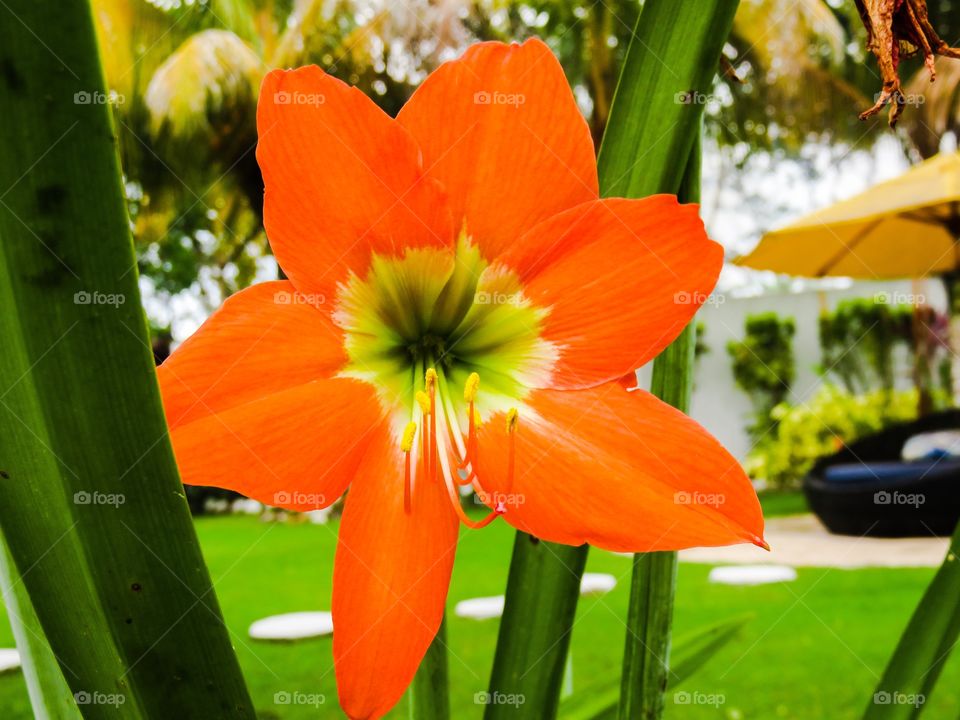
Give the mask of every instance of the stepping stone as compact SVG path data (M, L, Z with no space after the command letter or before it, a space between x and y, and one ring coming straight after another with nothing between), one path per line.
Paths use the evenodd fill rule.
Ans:
M332 634L333 630L332 613L319 611L317 612L298 612L272 616L256 621L249 628L249 636L254 639L268 641L292 641L327 636Z
M229 501L223 498L206 498L203 505L204 512L211 515L228 513L230 506Z
M234 514L255 515L259 515L263 512L264 508L263 504L255 500L247 498L241 498L233 501L231 510Z
M0 648L0 675L12 672L20 668L21 666L20 656L17 650L11 649Z
M456 604L454 610L455 616L476 620L482 620L500 617L503 612L505 600L504 595L498 596L474 598L462 601Z
M454 610L455 616L475 620L483 620L501 617L504 609L505 599L503 595L495 596L474 598L462 601L456 604ZM616 578L612 575L600 573L585 573L582 578L580 591L581 595L600 595L611 591L617 584Z
M709 582L730 585L749 586L794 581L797 577L797 572L793 567L778 565L740 565L715 567L710 571L708 578Z
M332 513L332 506L327 508L310 511L305 513L306 517L311 524L322 525L327 524Z
M582 577L580 591L580 595L600 595L605 594L613 590L617 584L616 578L612 574L598 573L585 573Z

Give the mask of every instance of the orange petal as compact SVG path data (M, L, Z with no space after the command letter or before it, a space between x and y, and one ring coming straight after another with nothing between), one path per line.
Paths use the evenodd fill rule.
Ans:
M341 332L325 312L305 302L289 281L260 283L233 295L157 369L166 417L171 429L201 418L335 373L346 361Z
M262 84L257 114L259 142L256 152L265 183L264 223L271 246L283 270L303 294L324 296L329 304L338 282L351 269L362 275L367 266L371 250L388 253L409 247L452 244L453 230L441 187L423 176L419 148L407 132L360 91L341 82L315 66L269 73Z
M341 495L353 477L380 421L381 411L372 386L358 381L340 378L312 382L269 395L180 426L170 433L182 481L187 484L208 485L234 490L269 505L304 511L327 507Z
M516 434L516 476L511 486L508 482L503 415L484 421L479 434L479 477L489 505L502 500L507 508L504 518L516 528L548 540L577 546L585 542L613 551L640 552L761 541L763 521L757 496L738 462L696 422L642 390L628 392L617 381L595 388L579 391L536 390L528 399L526 408L521 408Z
M609 199L583 204L547 220L528 232L499 260L519 272L527 297L537 305L551 308L544 327L544 338L557 344L561 353L550 386L563 389L588 387L622 377L651 360L677 336L712 291L724 260L722 247L708 238L695 205L679 205L673 196L656 196L642 200Z
M397 120L411 132L421 146L428 175L440 180L447 191L456 227L463 223L490 260L535 223L574 205L599 197L594 149L587 124L578 109L560 64L543 42L532 38L521 45L490 42L473 45L459 60L445 63L425 80L398 115Z
M442 620L458 535L458 524L441 482L425 480L420 466L409 515L403 511L403 456L396 437L381 429L368 451L347 496L335 560L332 609L335 628L333 647L340 700L344 710L350 718L379 718L399 700L411 681Z

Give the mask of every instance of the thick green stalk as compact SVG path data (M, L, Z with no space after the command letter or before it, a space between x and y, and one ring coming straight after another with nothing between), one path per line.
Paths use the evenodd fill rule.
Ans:
M668 683L672 620L677 570L677 552L654 552L634 555L627 623L627 631L621 679L621 694L617 718L621 720L661 718L664 707L664 693ZM683 412L688 412L692 390L696 331L692 323L654 360L650 392ZM700 194L700 142L694 145L678 195L683 202L698 202Z
M448 720L450 716L447 645L446 647L446 622L445 617L437 633L421 663L410 689L410 720Z
M253 718L254 712L201 555L167 435L138 287L136 266L120 176L116 144L88 1L72 0L51 6L29 0L7 0L0 9L0 339L0 524L16 569L10 576L21 577L46 638L73 693L82 694L84 718Z
M507 584L505 610L500 624L496 653L484 715L485 720L497 720L501 718L545 720L556 717L581 580L587 557L587 546L573 547L540 541L524 533L517 532Z
M619 81L598 160L601 195L638 198L660 192L677 193L700 130L703 98L709 92L723 44L731 28L738 0L705 0L696 3L673 0L646 0ZM503 693L502 697L525 700L518 710L514 705L488 705L485 719L528 717L548 720L556 715L566 655L588 548L532 543L528 536L517 534L488 699L495 699L493 693Z
M658 193L677 194L693 147L699 136L704 103L711 91L722 48L729 34L739 0L699 0L695 2L679 2L675 0L646 0L624 62L598 160L601 195L638 198Z
M646 0L627 54L598 161L603 194L641 197L659 192L676 193L685 201L699 201L700 138L703 104L711 90L722 47L730 31L739 0L707 0L688 4L673 0ZM677 561L675 552L635 556L628 614L628 626L618 712L619 720L653 720L662 716L668 676L671 628ZM693 371L694 331L690 326L654 362L652 393L683 411L688 410Z
M35 720L81 720L81 714L61 669L46 640L25 588L16 572L11 558L4 542L0 537L0 589L21 658L22 668Z

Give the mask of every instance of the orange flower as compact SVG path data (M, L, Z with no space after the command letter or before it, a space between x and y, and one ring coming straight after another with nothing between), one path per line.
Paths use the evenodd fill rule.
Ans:
M394 120L369 99L316 67L270 72L263 84L258 112L258 156L265 183L265 227L275 254L289 280L260 284L232 296L158 371L172 439L184 483L227 487L271 504L305 511L332 504L349 487L333 572L334 653L341 704L351 718L380 717L392 707L407 687L442 618L461 520L474 528L496 517L545 540L627 552L761 541L762 519L756 496L738 463L700 425L643 391L628 391L620 381L660 352L685 326L714 285L722 263L722 248L707 238L695 206L680 206L674 198L600 199L591 137L557 61L542 41L518 44L481 43L429 76ZM460 508L460 488L468 483L492 509L486 520L473 521Z

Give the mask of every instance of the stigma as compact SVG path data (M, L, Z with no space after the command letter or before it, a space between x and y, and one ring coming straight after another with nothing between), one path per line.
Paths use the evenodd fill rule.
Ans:
M476 372L470 373L463 386L463 397L466 408L466 438L457 419L444 378L433 367L425 369L423 389L415 391L413 413L421 422L411 421L406 424L400 440L400 448L404 455L404 509L408 514L412 511L413 483L419 477L422 481L443 483L452 506L460 521L471 528L482 528L507 511L506 503L501 500L493 503L494 509L480 521L471 519L464 510L461 503L460 486L471 485L481 498L493 498L484 488L477 471L479 450L478 433L480 418L476 403L480 388L480 375ZM517 408L510 408L506 415L506 442L508 455L506 489L512 488L515 469L515 448L519 414ZM415 472L416 463L423 465L423 474Z

